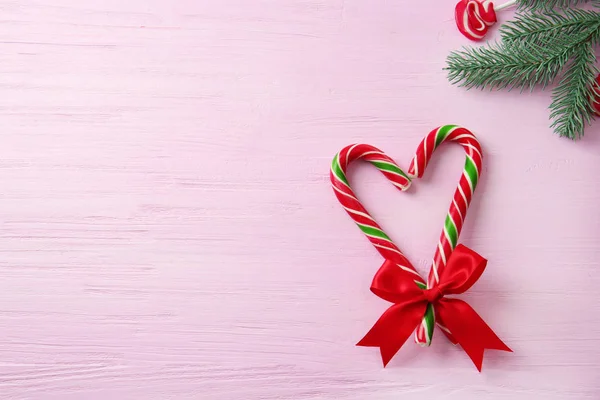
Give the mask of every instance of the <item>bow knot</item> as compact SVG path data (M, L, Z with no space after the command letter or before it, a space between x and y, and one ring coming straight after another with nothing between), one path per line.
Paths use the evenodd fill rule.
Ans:
M448 259L445 268L441 271L438 282L434 287L422 290L415 283L415 274L387 259L372 280L371 291L380 297L393 303L384 313L366 335L357 345L375 347L379 347L383 361L384 367L402 346L421 321L429 303L435 303L435 318L445 327L444 332L454 342L460 344L480 372L482 366L484 349L493 349L511 352L508 348L470 305L459 299L443 297L447 294L461 294L470 288L479 278L485 269L487 261L478 254L462 245L458 245Z
M423 291L423 294L428 303L435 303L439 300L444 296L439 287L437 286L432 287L434 288L427 289Z

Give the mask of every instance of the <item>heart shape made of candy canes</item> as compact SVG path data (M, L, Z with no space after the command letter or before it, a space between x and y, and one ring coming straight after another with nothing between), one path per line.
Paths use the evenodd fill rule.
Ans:
M456 248L467 210L478 182L482 166L482 153L480 144L474 135L467 129L454 125L445 125L431 131L418 146L416 154L410 164L408 173L404 172L394 161L380 150L367 144L356 144L345 147L334 157L330 172L330 177L336 197L361 230L384 258L409 273L416 286L425 291L436 287L451 255ZM443 143L453 141L461 144L467 154L463 171L451 203L437 247L427 281L424 280L404 255L362 205L350 187L346 174L348 166L354 161L361 159L369 162L382 172L400 191L408 190L413 179L422 177L434 151ZM427 306L425 313L415 332L415 341L421 345L427 346L431 343L434 327L436 323L436 314L432 301ZM448 338L456 345L457 341L450 331L438 317L437 324ZM500 342L494 347L486 347L510 351L493 333L490 333ZM479 278L477 276L471 284Z

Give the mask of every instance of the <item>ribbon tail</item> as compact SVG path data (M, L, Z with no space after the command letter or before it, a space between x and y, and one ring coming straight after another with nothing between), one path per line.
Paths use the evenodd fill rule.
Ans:
M445 298L438 303L437 309L442 319L454 338L467 354L481 373L485 348L509 352L513 352L494 332L476 312L472 307L462 300L456 299Z
M402 303L396 304L387 309L371 329L357 344L357 346L372 347L379 347L384 368L400 349L418 325L425 311L426 303Z

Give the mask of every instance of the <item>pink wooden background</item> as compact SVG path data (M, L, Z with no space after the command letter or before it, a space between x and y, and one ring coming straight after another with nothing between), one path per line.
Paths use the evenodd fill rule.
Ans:
M362 0L0 0L0 225L0 399L86 400L245 399L343 400L600 399L600 186L600 120L577 144L557 137L548 129L549 92L509 93L468 92L448 84L442 67L449 51L468 44L453 26L454 1ZM489 259L488 271L465 297L516 353L488 352L480 375L466 356L437 332L431 349L408 343L385 370L376 349L354 347L388 305L368 291L370 280L382 261L335 200L327 178L331 157L346 144L363 141L381 147L406 168L419 141L431 128L451 122L473 129L484 145L486 166L460 240ZM447 145L409 195L398 193L372 167L355 167L350 177L359 195L419 268L427 269L464 157L460 148Z

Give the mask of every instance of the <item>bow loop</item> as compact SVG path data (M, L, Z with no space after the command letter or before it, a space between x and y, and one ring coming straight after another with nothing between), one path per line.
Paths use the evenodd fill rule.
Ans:
M480 277L486 268L487 260L477 253L464 245L458 244L450 256L445 268L440 277L439 286L440 290L445 294L461 294L468 290Z
M414 283L417 281L424 285L423 279L418 275L413 272L403 268L390 260L386 260L375 275L371 285L371 291L379 297L385 300L396 304L404 302L408 299L415 299L418 295L421 289Z

